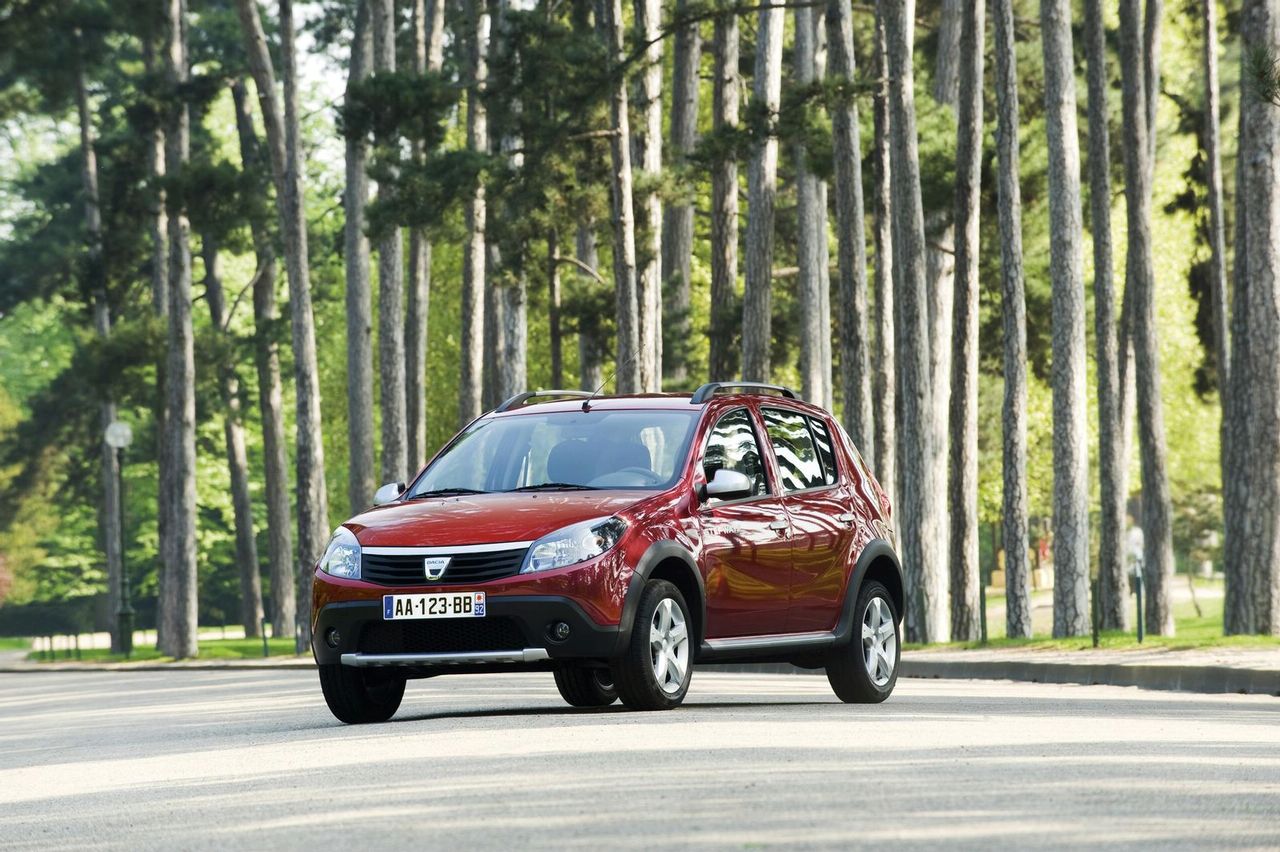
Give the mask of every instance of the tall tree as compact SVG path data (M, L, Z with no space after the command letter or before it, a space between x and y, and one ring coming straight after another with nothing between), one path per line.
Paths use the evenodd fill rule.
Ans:
M1127 629L1127 587L1123 559L1126 478L1122 469L1122 446L1117 345L1110 209L1111 204L1108 88L1109 80L1106 62L1105 24L1101 0L1088 0L1085 6L1085 32L1088 61L1088 158L1090 189L1090 208L1094 269L1095 335L1098 399L1100 499L1100 539L1098 563L1098 608L1102 630Z
M348 443L349 456L348 497L350 510L355 513L368 505L377 486L375 479L371 277L370 248L365 231L365 213L368 200L367 145L363 134L348 134L345 140L344 237L344 256L346 283ZM346 100L351 103L355 89L368 77L372 47L369 2L358 0L348 65Z
M580 376L580 388L593 391L604 383L603 360L607 348L601 323L601 312L596 310L590 299L582 299L578 316L578 329ZM588 218L578 224L575 239L575 256L578 268L596 284L605 285L597 271L599 264L596 235L593 223Z
M301 171L295 38L292 0L280 0L280 19L283 98L276 92L275 75L255 0L235 0L262 114L284 245L289 292L290 320L295 375L297 448L296 477L298 540L296 573L300 581L296 587L299 653L310 644L310 575L314 561L321 555L328 535L328 508L324 477L324 457L314 322L310 289L303 177Z
M708 379L727 380L737 377L738 359L733 342L733 329L739 324L740 314L730 308L737 303L738 175L736 159L728 152L719 154L712 167L711 192L711 280ZM739 57L739 26L736 14L726 13L715 17L713 40L714 71L713 76L713 132L723 132L738 125L740 100Z
M519 218L509 198L503 198L498 222L505 227L498 240L490 233L489 269L490 307L491 328L498 344L494 375L494 404L527 389L527 310L526 237L521 229L513 227ZM491 41L490 68L511 63L516 48L511 39L510 0L497 0L493 3L495 36ZM494 156L505 161L512 173L518 173L524 164L520 139L508 122L491 142ZM507 117L517 116L525 106L518 101L508 105Z
M927 347L917 344L896 347L898 426L897 431L899 538L907 589L906 629L908 641L931 642L946 638L948 623L944 577L940 570L942 542L927 534L929 521L940 509L940 499L928 460L933 442L931 391ZM894 216L896 340L918 342L928 339L928 297L926 292L925 243L914 100L913 50L915 1L877 0L885 25L890 85L889 91L892 156L891 166Z
M267 524L273 637L285 637L295 635L296 607L288 465L282 383L275 329L278 322L275 245L267 225L265 210L255 209L249 219L256 262L252 290L254 318L254 348L261 414ZM247 89L243 80L237 80L231 87L242 166L245 172L255 177L267 174L249 107Z
M466 233L463 255L463 274L461 300L461 371L459 387L459 422L465 424L481 414L483 397L484 357L486 250L486 202L483 181L478 179L464 210ZM490 18L485 0L470 0L465 4L466 20L465 44L468 57L466 149L474 153L488 150L488 125L484 102L484 95L487 83L487 56L490 31Z
M1045 69L1045 107L1047 135L1051 240L1053 440L1054 636L1084 635L1089 629L1089 575L1088 494L1085 377L1085 307L1081 237L1082 225L1075 84L1070 0L1048 0L1041 4L1041 29Z
M244 424L242 420L239 379L232 363L220 359L218 366L219 391L223 409L224 438L230 479L235 539L235 556L240 578L241 621L247 638L260 638L263 615L262 593L252 507ZM201 234L201 255L204 266L205 295L214 331L231 343L227 329L230 318L225 301L220 269L218 237L210 232Z
M664 212L662 238L662 275L667 291L663 346L663 373L677 383L685 381L690 367L689 340L691 336L690 314L692 301L691 270L694 236L694 206L689 199L681 198L667 203ZM677 28L674 39L670 123L670 148L673 165L680 166L697 141L702 43L700 24L692 23ZM675 14L678 19L688 14L689 0L675 0Z
M644 389L638 359L642 341L637 286L635 227L633 211L632 172L626 79L623 73L625 58L622 0L600 0L597 16L611 57L610 103L612 184L613 258L617 307L617 344L616 367L617 388L620 393L634 393Z
M168 194L169 302L165 389L164 440L170 485L165 506L168 552L162 555L166 576L158 608L161 653L177 658L197 656L197 621L195 395L194 339L191 310L192 296L192 273L189 240L190 227L184 198L177 192ZM186 0L166 0L167 36L163 61L170 101L166 142L166 160L169 173L181 176L189 155L190 120L184 89L189 79L186 37Z
M1155 285L1151 237L1151 207L1152 201L1148 109L1141 69L1146 68L1138 0L1121 0L1120 29L1125 148L1126 203L1128 230L1128 254L1126 266L1126 287L1130 302L1142 484L1142 526L1144 538L1144 571L1147 587L1146 629L1154 634L1171 635L1174 629L1169 592L1174 566L1173 562L1164 424L1160 392L1159 360L1155 324L1154 289Z
M1280 634L1280 361L1276 349L1280 334L1280 168L1280 115L1274 90L1274 49L1280 41L1280 3L1275 0L1246 0L1241 11L1242 55L1242 84L1239 138L1236 273L1232 309L1228 460L1231 472L1227 479L1224 510L1227 526L1224 560L1228 567L1224 626L1227 633ZM1258 77L1259 71L1267 71L1267 86Z
M760 7L757 26L752 108L766 127L763 137L754 143L748 170L748 208L742 329L742 379L750 381L769 381L770 374L772 265L774 241L774 212L777 188L778 144L775 128L780 102L784 20L782 6L766 5Z
M662 325L662 207L660 195L652 188L662 171L662 92L663 56L661 22L662 0L634 0L635 25L637 34L645 48L642 68L639 80L636 110L642 118L634 138L636 166L640 174L640 183L647 188L637 194L637 298L640 314L639 348L640 386L643 391L661 391L663 342Z
M87 288L91 296L95 331L103 339L110 338L111 318L106 283L98 169L92 111L89 102L87 78L77 32L77 65L75 73L75 90L80 142L82 191L84 196L85 226L88 246L85 268L88 277ZM103 497L100 509L100 524L107 570L109 610L113 617L119 605L123 572L123 531L121 527L121 505L119 461L116 450L107 444L104 438L101 447L101 470ZM116 405L110 397L105 397L101 403L99 424L104 433L107 426L116 420ZM123 652L123 638L113 628L111 639L113 653Z
M877 3L874 26L874 56L876 84L873 97L873 121L874 129L873 160L875 221L874 228L875 250L875 310L874 391L875 408L872 418L874 426L874 450L871 460L882 484L892 499L896 496L895 409L896 389L894 323L894 287L889 103L888 98L889 75L882 4Z
M389 224L377 241L378 259L378 342L381 424L381 475L384 482L403 481L408 473L405 373L403 240L399 228ZM397 68L396 49L396 17L394 0L371 0L374 72L394 74ZM378 188L379 201L389 200L395 191L390 182L381 182ZM399 139L382 139L383 146L398 146Z
M829 327L824 330L822 323L822 243L826 240L825 217L820 215L819 179L811 168L806 144L802 139L792 144L792 152L797 204L797 238L799 329L801 394L804 398L821 405L825 402L826 382L824 377L823 338L830 335ZM814 80L816 45L815 15L813 6L801 5L794 9L793 76L796 85L802 88L811 86Z
M428 328L432 249L424 228L414 226L409 233L408 294L405 324L407 448L407 474L411 476L425 463L427 454L426 433L427 332ZM413 69L418 76L440 73L443 63L444 0L413 0ZM423 150L419 140L413 140L413 158L419 162L430 153Z
M992 7L997 100L998 196L1001 256L1004 391L1002 409L1003 442L1002 447L1002 536L1004 544L1007 600L1006 629L1009 638L1029 638L1032 632L1028 564L1027 405L1027 350L1020 183L1019 122L1015 36L1012 0L995 0Z
M950 547L951 639L974 640L981 638L978 535L978 428L977 423L978 381L979 207L981 191L981 165L983 141L983 81L985 46L985 3L972 1L964 6L960 44L959 99L956 182L956 271L950 413L950 466L949 499L951 508Z
M844 401L843 424L859 448L872 449L871 375L867 319L868 313L865 235L859 116L851 88L856 75L851 4L848 0L829 0L826 9L826 25L829 56L827 75L835 83L848 89L847 99L831 108L838 245L840 355L841 388ZM830 340L829 330L822 329L822 338ZM825 241L825 230L820 237Z
M1209 212L1210 272L1210 292L1214 333L1215 353L1221 414L1220 427L1220 468L1223 484L1228 477L1226 444L1229 440L1226 415L1228 406L1226 398L1231 388L1225 231L1220 133L1220 93L1218 56L1217 0L1203 0L1203 41L1202 50L1205 93L1205 118L1202 143L1204 148L1207 172L1207 191Z

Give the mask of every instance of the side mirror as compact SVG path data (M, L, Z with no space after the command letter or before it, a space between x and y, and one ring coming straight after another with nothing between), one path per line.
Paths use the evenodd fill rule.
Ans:
M394 501L405 492L406 485L402 482L397 483L389 483L382 486L376 491L373 500L375 505L383 505Z
M721 468L716 471L713 477L705 486L705 494L707 498L715 497L724 500L731 500L751 496L753 492L752 482L746 475L740 472Z

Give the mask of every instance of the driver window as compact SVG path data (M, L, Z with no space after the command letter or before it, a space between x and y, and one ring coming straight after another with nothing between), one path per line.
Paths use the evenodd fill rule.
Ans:
M703 465L708 480L712 479L716 470L723 469L739 472L747 476L753 483L752 495L757 496L769 493L760 450L747 409L743 408L733 411L721 417L711 432L704 455ZM718 498L712 497L710 503L721 502Z

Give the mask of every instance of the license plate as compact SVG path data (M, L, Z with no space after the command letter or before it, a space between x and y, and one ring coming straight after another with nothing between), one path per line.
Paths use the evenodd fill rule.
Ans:
M485 617L485 592L452 592L442 593L399 595L383 595L384 620L452 618Z

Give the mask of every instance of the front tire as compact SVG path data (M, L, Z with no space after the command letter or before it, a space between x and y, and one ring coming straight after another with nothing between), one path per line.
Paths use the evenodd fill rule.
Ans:
M588 708L600 708L609 706L617 700L618 693L613 683L611 674L607 669L580 667L561 665L556 668L554 674L555 682L561 695L567 703L575 707Z
M865 584L860 591L854 610L857 615L850 641L830 651L826 667L828 679L836 695L845 703L879 703L887 699L895 687L900 656L900 642L898 619L891 596L881 583L873 581Z
M382 672L369 672L339 664L319 665L319 676L326 703L335 717L346 724L359 724L385 722L391 718L400 706L405 688L405 678Z
M626 649L611 665L614 681L619 697L628 708L635 710L667 710L675 708L683 702L691 680L695 637L692 633L688 608L678 588L665 580L650 580L643 589Z

